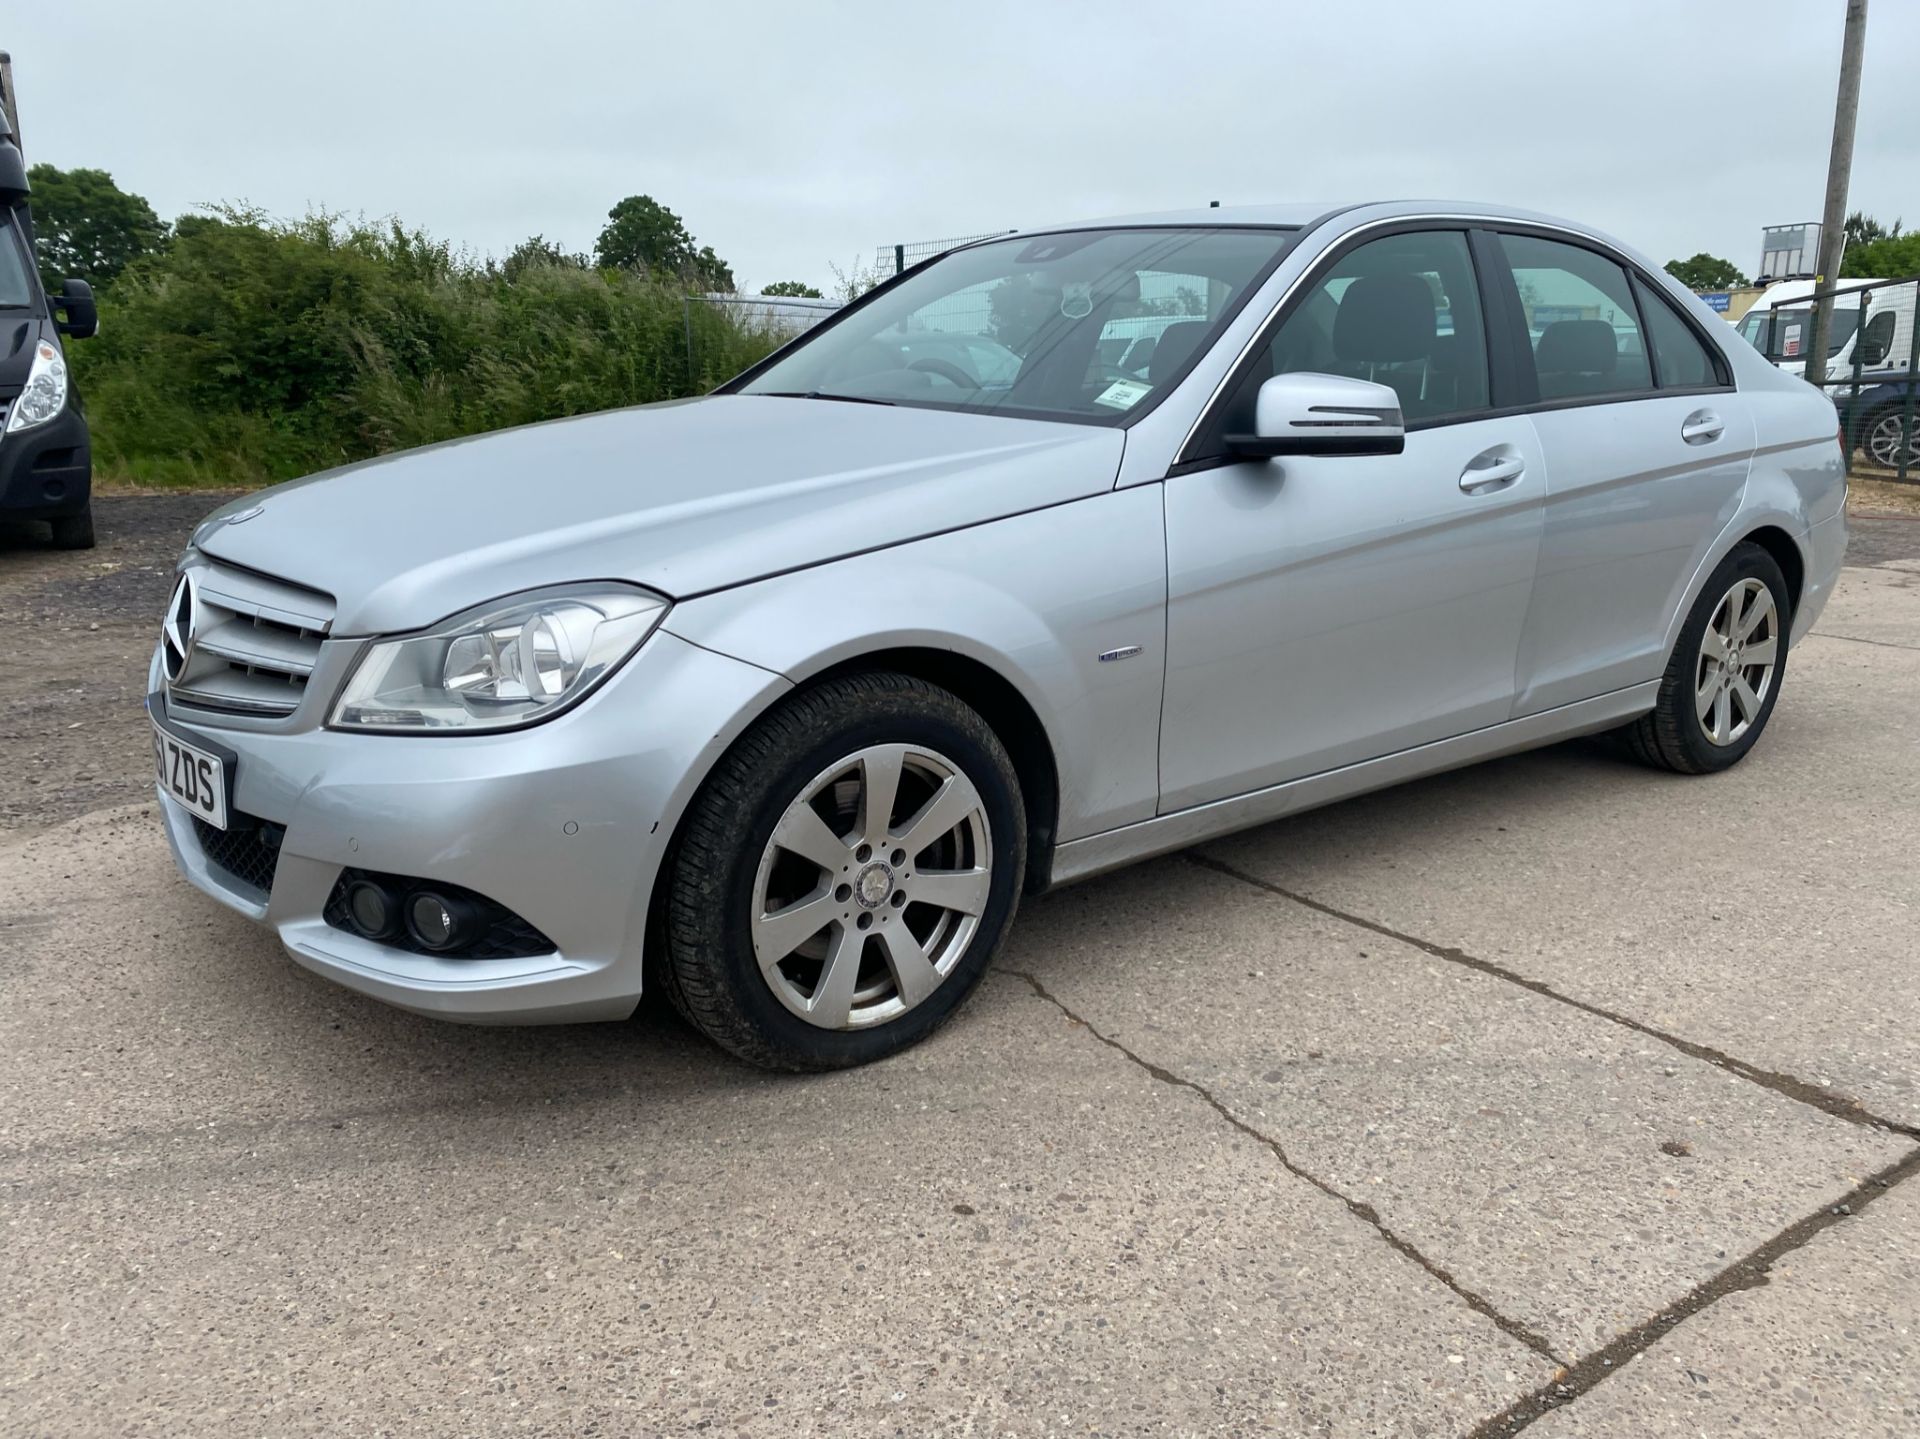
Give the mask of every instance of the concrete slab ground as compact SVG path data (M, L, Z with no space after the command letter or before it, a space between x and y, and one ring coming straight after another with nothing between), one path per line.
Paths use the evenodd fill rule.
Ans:
M1630 1364L1609 1383L1540 1422L1533 1432L1541 1439L1693 1439L1700 1434L1766 1436L1770 1439L1907 1439L1920 1431L1920 1318L1914 1296L1920 1292L1920 1185L1908 1184L1891 1192L1854 1222L1820 1233L1803 1250L1774 1265L1767 1285L1732 1295Z
M1376 1213L1384 1226L1567 1362L1653 1314L1828 1197L1836 1199L1909 1149L1911 1142L1834 1118L1616 1024L1174 858L1066 892L1027 923L1001 965L1031 973L1067 1009L1139 1059L1201 1087L1236 1117L1282 1146L1295 1166Z
M378 1007L298 969L270 938L178 883L141 790L134 722L100 699L138 688L109 668L138 649L163 537L126 524L97 574L34 555L0 589L47 633L29 685L0 672L0 731L31 738L36 784L1 775L0 989L0 1436L611 1434L1085 1436L1903 1435L1920 1431L1920 977L1920 743L1920 524L1886 521L1791 664L1776 720L1748 763L1712 780L1653 775L1583 742L1370 796L1034 901L974 1004L924 1047L863 1072L799 1080L740 1069L650 1005L630 1024L520 1031L451 1027ZM57 777L80 754L100 759L82 784ZM71 651L92 667L68 677L46 667Z
M1683 778L1647 771L1598 743L1559 746L1401 787L1211 844L1203 852L1239 872L1350 915L1505 968L1558 992L1758 1066L1829 1087L1873 1113L1920 1126L1920 804L1920 652L1899 637L1920 627L1920 577L1850 569L1832 606L1849 638L1827 636L1827 621L1793 653L1770 729L1744 763L1719 777Z
M1086 1033L1015 977L995 975L962 1020L907 1057L863 1071L804 1080L746 1072L662 1021L545 1031L469 1030L417 1019L343 993L295 968L270 940L172 883L149 814L98 817L0 852L12 963L0 994L0 1196L0 1431L8 1434L734 1432L794 1434L1455 1433L1547 1380L1555 1368L1185 1090L1163 1084ZM19 866L43 908L22 924Z

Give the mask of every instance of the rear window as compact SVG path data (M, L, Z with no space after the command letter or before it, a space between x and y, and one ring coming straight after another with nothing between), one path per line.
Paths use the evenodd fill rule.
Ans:
M1636 278L1633 283L1653 346L1659 388L1665 389L1710 387L1726 382L1714 357L1710 355L1706 345L1662 296Z

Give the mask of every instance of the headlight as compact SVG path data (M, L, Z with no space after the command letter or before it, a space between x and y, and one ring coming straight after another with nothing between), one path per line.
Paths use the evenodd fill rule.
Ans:
M66 404L69 389L66 363L58 347L43 338L37 344L25 387L15 400L6 420L6 433L13 433L45 422L55 417Z
M371 643L359 658L335 705L330 722L333 727L408 733L453 733L509 729L548 718L584 698L640 645L664 615L669 602L647 591L615 585L583 585L511 596L459 616L427 633Z

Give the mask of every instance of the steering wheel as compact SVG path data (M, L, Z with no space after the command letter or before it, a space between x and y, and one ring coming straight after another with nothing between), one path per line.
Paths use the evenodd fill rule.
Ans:
M937 375L963 388L975 390L980 389L980 382L955 363L935 357L924 357L910 363L906 368Z

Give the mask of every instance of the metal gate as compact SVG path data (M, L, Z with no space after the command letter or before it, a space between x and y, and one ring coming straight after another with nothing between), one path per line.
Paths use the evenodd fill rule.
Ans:
M1916 436L1916 392L1920 386L1920 275L1897 280L1855 282L1816 291L1804 302L1810 308L1821 301L1834 300L1835 313L1851 315L1851 327L1843 337L1838 324L1829 332L1835 337L1827 346L1838 367L1825 369L1823 388L1834 399L1840 418L1848 474L1854 473L1857 455L1864 472L1888 473L1901 483L1920 479L1920 436ZM1760 349L1776 362L1787 357L1770 338ZM1817 363L1810 354L1805 363Z

